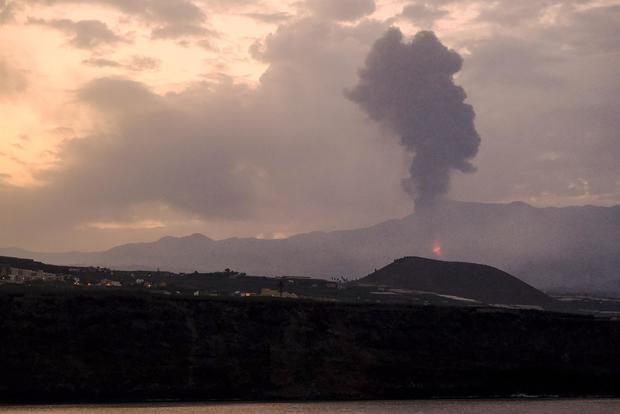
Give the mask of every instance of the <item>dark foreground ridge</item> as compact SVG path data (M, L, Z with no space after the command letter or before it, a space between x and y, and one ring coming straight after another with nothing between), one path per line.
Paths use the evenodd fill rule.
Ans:
M53 293L26 289L0 295L0 330L3 334L0 349L0 399L6 402L132 401L155 399L246 399L389 399L458 396L508 396L519 394L574 396L583 395L620 395L620 322L591 316L483 307L441 307L400 304L361 304L261 298L235 299L174 297L122 292L75 292Z

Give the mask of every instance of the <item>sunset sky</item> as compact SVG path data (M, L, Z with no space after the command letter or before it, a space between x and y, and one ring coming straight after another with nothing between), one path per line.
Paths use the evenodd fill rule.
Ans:
M494 202L524 201L536 206L605 205L620 204L620 1L554 0L499 1L315 0L0 0L0 246L50 251L103 249L117 244L200 232L217 239L238 236L281 238L300 232L360 227L412 213L413 203L401 185L412 155L402 148L394 132L374 121L345 95L358 81L358 72L374 42L391 27L398 27L407 38L422 30L433 30L442 43L460 53L465 63L454 79L465 90L476 113L476 126L481 139L475 174L454 174L449 199Z

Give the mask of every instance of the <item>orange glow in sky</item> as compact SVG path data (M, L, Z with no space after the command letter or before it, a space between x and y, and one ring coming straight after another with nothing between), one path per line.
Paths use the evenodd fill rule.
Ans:
M435 241L432 248L432 251L435 256L442 256L442 252L443 253L441 245L439 241Z

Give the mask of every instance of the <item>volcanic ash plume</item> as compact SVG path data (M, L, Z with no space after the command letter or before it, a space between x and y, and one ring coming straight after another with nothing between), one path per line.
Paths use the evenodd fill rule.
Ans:
M386 125L400 135L402 145L415 156L409 169L410 177L403 181L404 188L415 199L416 209L432 207L449 188L451 170L473 173L475 169L470 161L478 152L480 138L474 126L475 113L471 105L464 103L466 96L463 88L454 84L452 76L461 69L462 59L457 52L447 49L431 31L419 31L410 43L403 43L403 36L399 29L390 29L373 45L364 65L359 71L359 83L351 90L346 92L347 97L362 107L371 118Z

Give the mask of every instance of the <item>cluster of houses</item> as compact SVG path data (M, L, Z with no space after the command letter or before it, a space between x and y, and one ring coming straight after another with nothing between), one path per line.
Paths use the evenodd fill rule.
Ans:
M47 272L40 270L27 269L0 264L0 284L28 284L32 282L66 282L76 286L82 285L80 277L76 275L82 269L76 268L71 268L67 269L67 274L53 273ZM113 280L109 278L104 278L97 281L92 281L83 283L84 286L117 287L122 287L124 284L117 280ZM132 285L148 288L165 286L166 282L156 283L148 282L141 278L137 278Z
M0 266L0 280L13 283L22 283L36 281L54 282L56 281L61 282L65 280L65 276L60 274L48 273L41 270L36 270L26 269L4 266Z
M340 289L343 284L334 280L330 281L313 279L309 277L291 276L284 276L276 278L258 277L252 277L226 269L225 272L217 273L209 277L199 278L186 285L184 281L185 274L175 275L168 275L169 280L162 280L162 277L153 278L151 274L146 272L132 272L114 271L102 268L88 268L58 267L58 271L51 273L46 267L32 265L30 269L26 268L33 261L28 261L22 265L17 261L13 263L0 263L0 284L29 284L38 282L57 283L61 282L75 286L89 287L93 286L111 288L140 288L149 289L152 293L169 294L189 294L195 296L228 296L247 297L254 296L292 298L313 297L324 295L331 296L329 292L333 289ZM205 282L195 285L202 279Z

